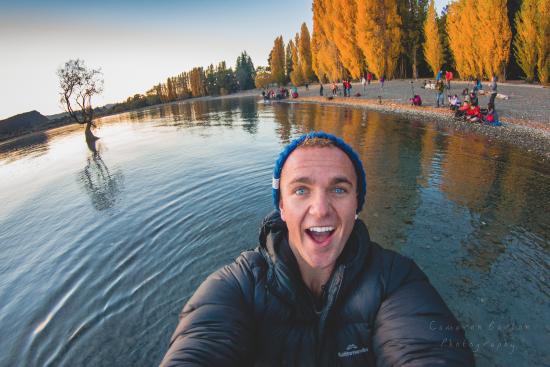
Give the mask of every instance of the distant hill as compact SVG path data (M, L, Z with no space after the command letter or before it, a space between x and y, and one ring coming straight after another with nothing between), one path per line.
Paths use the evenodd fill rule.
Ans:
M50 122L48 118L37 111L32 111L16 115L0 121L0 140L20 135L27 132L44 129Z

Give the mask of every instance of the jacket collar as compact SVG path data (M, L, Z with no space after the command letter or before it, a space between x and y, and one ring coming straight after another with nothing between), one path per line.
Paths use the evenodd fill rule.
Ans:
M260 245L259 249L268 264L267 281L272 291L291 304L296 304L304 302L311 302L311 294L302 280L296 260L288 243L288 231L278 212L274 211L263 220L259 237ZM370 238L365 223L357 219L349 239L338 260L330 280L327 284L332 288L337 287L339 289L327 289L327 295L336 291L338 295L344 293L353 283L358 274L365 269L370 248ZM331 304L338 300L333 298ZM339 277L336 281L332 278Z

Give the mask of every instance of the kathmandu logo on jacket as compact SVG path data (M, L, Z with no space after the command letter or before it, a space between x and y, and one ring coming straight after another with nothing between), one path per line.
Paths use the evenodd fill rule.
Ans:
M342 358L359 355L360 354L367 353L368 351L368 347L360 348L360 349L354 344L349 344L346 348L346 350L342 352L338 352L338 357Z

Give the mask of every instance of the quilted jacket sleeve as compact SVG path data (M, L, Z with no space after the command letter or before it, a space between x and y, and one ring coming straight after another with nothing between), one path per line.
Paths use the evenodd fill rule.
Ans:
M181 314L179 323L172 337L169 348L160 365L163 367L182 366L250 366L253 359L253 321L250 298L254 291L246 288L253 287L252 275L245 260L242 255L236 262L214 273L205 280L186 304Z
M373 346L377 361L377 366L405 366L409 367L418 366L474 366L473 355L460 325L425 275L412 260L399 255L392 258L386 286L386 297L381 305L375 321L375 327L373 339Z

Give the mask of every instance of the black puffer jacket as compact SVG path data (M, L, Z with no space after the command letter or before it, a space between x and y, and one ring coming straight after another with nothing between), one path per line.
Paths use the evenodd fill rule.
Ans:
M198 289L183 309L178 325L161 366L462 366L474 366L472 354L457 321L426 277L413 261L371 242L365 224L358 220L323 294L323 305L318 306L300 277L297 263L288 245L286 226L275 213L264 220L260 236L260 245L256 250L244 252L236 261L211 275Z

